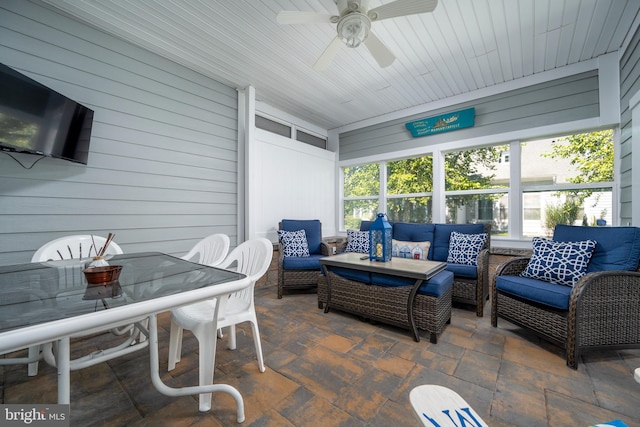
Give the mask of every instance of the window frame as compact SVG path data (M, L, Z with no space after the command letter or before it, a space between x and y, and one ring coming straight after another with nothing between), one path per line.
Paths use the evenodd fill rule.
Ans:
M521 179L521 143L547 139L549 136L543 136L480 144L449 143L438 146L423 147L424 151L415 150L409 155L400 157L380 155L340 162L338 166L339 176L339 229L344 231L344 201L356 199L355 197L344 198L344 168L373 163L378 163L380 168L380 188L378 198L379 206L387 206L387 200L392 198L415 197L432 197L433 209L433 223L444 223L446 219L445 197L453 195L488 194L504 193L508 195L508 219L509 223L507 236L497 236L497 240L512 241L518 246L517 242L530 242L531 238L523 236L523 194L535 191L561 191L587 189L610 189L612 196L612 226L619 225L618 181L620 140L618 127L610 127L613 131L614 155L614 181L579 184L569 183L523 186ZM472 190L455 190L445 191L444 169L445 155L449 152L473 149L507 144L509 160L505 163L509 165L509 187ZM426 156L433 156L433 192L388 195L386 191L387 172L386 163L392 161ZM573 130L552 132L557 136L574 135L595 131L599 129ZM368 198L375 199L376 195ZM512 179L515 175L519 179Z

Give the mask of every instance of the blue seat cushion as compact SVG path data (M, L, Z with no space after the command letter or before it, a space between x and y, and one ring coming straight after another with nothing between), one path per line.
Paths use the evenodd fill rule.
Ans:
M587 268L587 273L596 271L619 270L636 271L640 257L640 227L597 227L556 225L554 232L553 240L561 242L580 241L589 239L597 242L596 247Z
M319 255L311 255L307 257L283 257L283 270L320 270L321 266L319 260L325 256Z
M454 277L453 273L445 270L445 271L440 272L421 285L418 292L420 294L437 297L441 296L453 285ZM371 283L380 286L411 286L415 284L415 279L408 278L377 273L371 273Z
M358 270L346 268L338 267L331 267L330 271L346 279L365 283L369 285L371 281L371 277L369 272Z
M448 255L451 232L454 231L465 234L478 234L484 232L484 224L434 224L434 237L429 259L446 262Z
M446 269L448 271L452 272L455 276L472 279L477 279L477 266L471 265L460 264L448 263Z
M397 286L411 286L416 283L416 279L379 273L371 273L371 284L382 286L396 287Z
M569 302L569 297L573 288L569 286L565 286L534 279L518 276L498 276L496 279L496 287L499 291L523 298L527 300L540 303L555 308L563 310L568 310Z
M425 283L420 286L418 293L421 294L430 296L439 297L443 295L447 290L453 286L454 278L454 273L445 270L437 274L430 279Z

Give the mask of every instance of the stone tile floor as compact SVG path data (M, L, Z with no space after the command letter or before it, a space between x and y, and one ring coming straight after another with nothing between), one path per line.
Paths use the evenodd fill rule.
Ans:
M420 426L408 400L409 390L420 384L438 384L454 389L492 426L589 426L599 422L620 419L630 426L640 426L640 385L633 380L633 370L640 365L640 350L595 352L584 355L577 371L566 367L562 350L534 337L505 321L500 321L497 329L491 327L488 315L480 319L469 308L454 308L452 319L436 344L430 344L426 333L420 343L413 342L407 330L360 321L357 317L334 311L327 314L318 309L315 294L291 293L277 300L275 287L256 289L256 302L267 372L259 373L249 324L241 325L238 330L238 350L227 350L225 341L219 341L214 382L227 383L237 387L244 397L246 421L243 426ZM168 397L157 392L150 382L148 351L139 352L72 373L71 402L71 426L236 426L234 400L224 393L214 394L213 410L208 413L198 413L197 397ZM39 376L28 378L25 365L0 367L1 403L44 403L56 401L56 371L42 362ZM197 341L186 331L182 360L172 373L166 373L169 317L160 315L161 377L171 387L197 384ZM78 356L115 340L108 334L72 342L72 352Z

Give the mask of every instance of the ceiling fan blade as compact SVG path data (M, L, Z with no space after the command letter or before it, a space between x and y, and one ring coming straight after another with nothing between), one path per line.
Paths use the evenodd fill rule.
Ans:
M337 54L342 44L342 42L339 37L335 37L328 46L313 66L313 70L320 71L326 69L333 60Z
M381 68L384 68L392 64L395 60L395 56L389 49L374 33L370 32L365 42L364 41L365 45Z
M373 21L377 21L397 17L423 13L432 12L436 7L438 3L438 0L397 0L372 9L368 13L369 18Z
M280 24L294 24L317 23L331 23L331 19L332 15L328 13L313 12L299 11L280 11L277 16L277 22Z

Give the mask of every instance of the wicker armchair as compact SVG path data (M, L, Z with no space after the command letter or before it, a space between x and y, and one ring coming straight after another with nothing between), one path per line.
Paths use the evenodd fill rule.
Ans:
M499 266L491 285L491 325L497 328L497 319L501 318L532 331L544 339L564 348L566 352L566 362L569 367L577 369L579 356L586 351L592 349L606 349L640 348L640 263L634 271L611 270L588 272L570 289L568 310L562 310L502 291L495 286L500 276L518 276L528 265L530 257L517 257Z
M279 239L278 266L278 278L277 299L282 298L283 290L296 289L307 289L316 288L319 276L321 275L321 267L318 260L324 256L328 256L333 252L328 244L322 240L321 225L320 220L283 220L279 225L279 230L292 231L304 229L306 234L309 248L310 256L303 259L295 259L296 257L285 257L283 244Z

